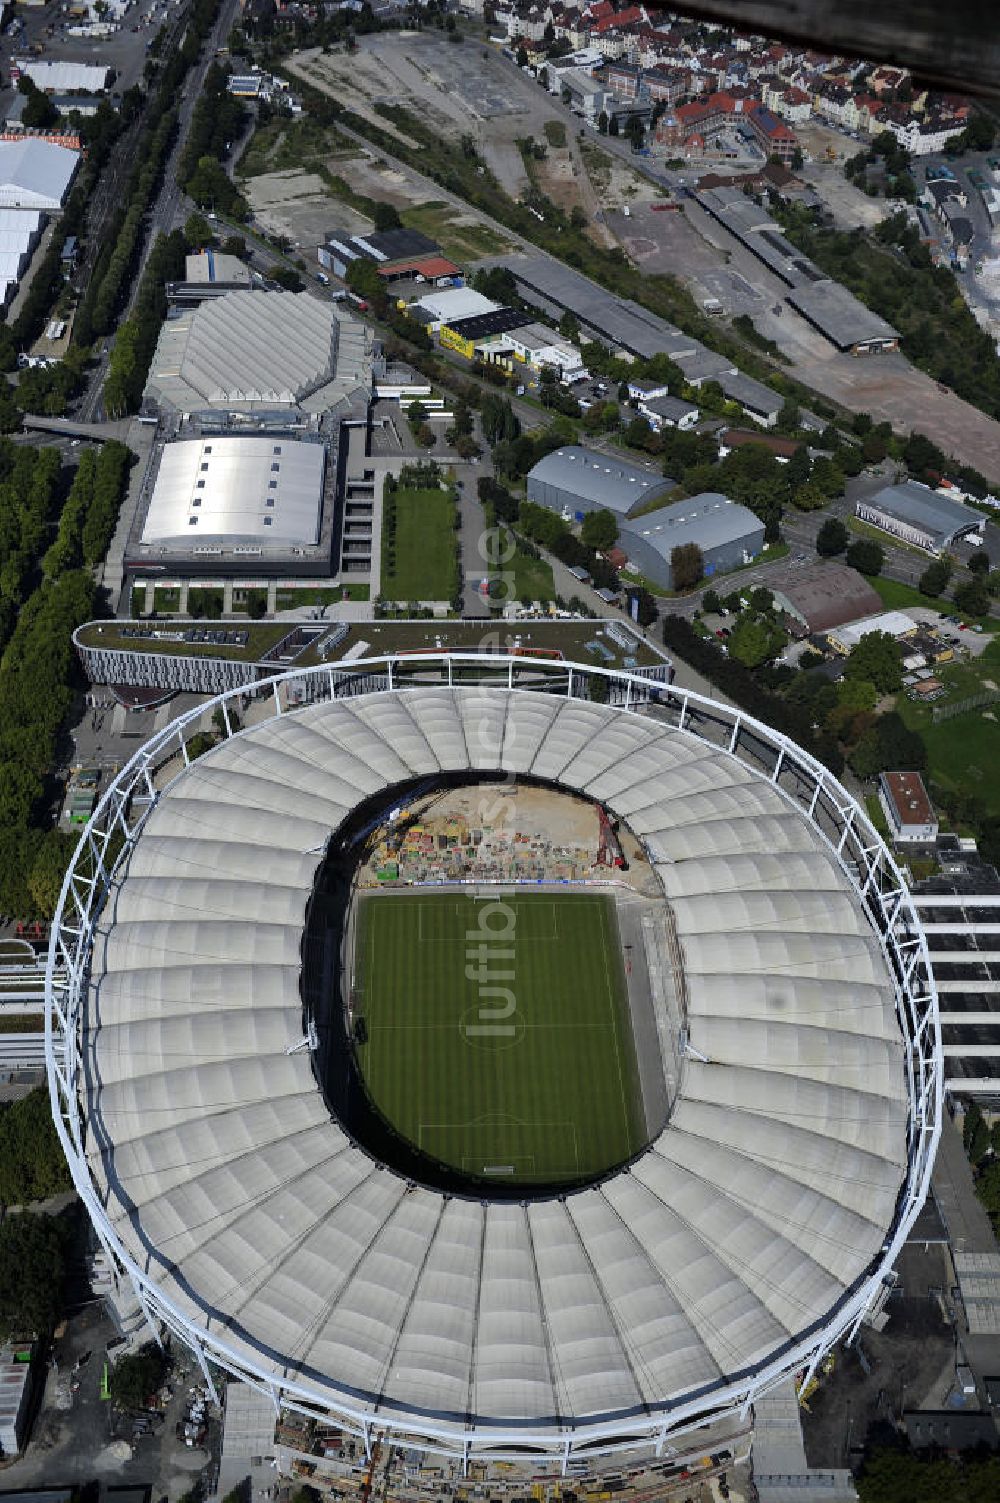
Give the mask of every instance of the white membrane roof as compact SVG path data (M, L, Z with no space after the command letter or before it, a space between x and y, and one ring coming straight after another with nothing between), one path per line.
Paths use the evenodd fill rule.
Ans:
M275 545L315 544L319 537L326 449L320 444L279 437L208 435L176 441L164 446L142 534L142 543L179 544L189 550L207 538L244 539Z
M120 1241L176 1307L262 1370L373 1414L391 1412L463 1431L476 1424L563 1425L637 1414L722 1386L822 1324L880 1252L906 1170L906 1069L887 963L851 886L819 834L779 791L737 760L649 717L532 691L437 686L318 703L251 728L192 763L158 799L96 938L84 1040L90 1167ZM547 778L601 800L646 841L673 908L686 976L691 1047L669 1125L629 1170L566 1197L507 1204L443 1196L377 1165L329 1116L301 1041L300 949L305 913L324 842L356 802L397 782L473 765Z

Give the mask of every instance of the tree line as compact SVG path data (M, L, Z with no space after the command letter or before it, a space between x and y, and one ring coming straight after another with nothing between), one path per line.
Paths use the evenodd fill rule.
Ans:
M50 917L54 909L74 838L51 828L50 814L56 791L50 782L60 732L71 707L79 670L71 637L74 629L94 615L96 590L90 568L104 556L115 528L131 462L130 452L123 444L107 444L96 457L85 453L67 495L57 450L18 445L0 439L0 672L0 912ZM54 539L51 524L59 516Z
M170 235L159 235L149 256L132 312L120 325L112 352L104 387L104 405L109 416L116 418L138 410L158 338L167 310L167 300L164 283L184 276L186 245L184 234L175 230Z

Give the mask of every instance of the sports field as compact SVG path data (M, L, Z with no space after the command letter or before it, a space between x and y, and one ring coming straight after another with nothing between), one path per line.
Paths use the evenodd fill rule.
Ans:
M354 981L354 1014L364 1016L368 1041L358 1047L359 1062L375 1106L399 1132L426 1153L462 1172L500 1182L560 1182L600 1173L637 1152L645 1137L614 900L604 895L538 893L503 897L421 893L362 896L358 913Z

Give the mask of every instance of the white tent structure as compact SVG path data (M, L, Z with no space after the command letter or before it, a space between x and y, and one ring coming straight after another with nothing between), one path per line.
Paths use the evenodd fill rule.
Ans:
M61 209L79 162L79 152L38 138L27 137L17 141L0 141L0 208L18 208L54 211Z
M76 1182L106 1248L131 1277L147 1311L207 1357L272 1395L276 1405L329 1416L370 1443L379 1432L454 1455L571 1456L577 1451L663 1446L669 1433L751 1400L793 1370L814 1365L884 1295L894 1259L926 1193L940 1117L940 1041L934 992L918 982L924 939L899 874L862 812L827 771L782 737L724 707L638 677L499 659L488 682L457 681L476 659L420 657L418 664L387 660L302 671L274 682L272 714L237 734L219 700L230 737L187 766L186 739L201 722L202 706L151 742L111 788L70 872L53 932L50 995L52 1097ZM597 799L641 838L674 916L687 1001L684 1065L668 1125L629 1168L570 1194L517 1201L442 1195L378 1163L329 1115L303 1037L300 952L306 909L326 844L358 803L406 781L467 768L529 776ZM109 888L103 830L129 831ZM599 676L617 705L578 697Z

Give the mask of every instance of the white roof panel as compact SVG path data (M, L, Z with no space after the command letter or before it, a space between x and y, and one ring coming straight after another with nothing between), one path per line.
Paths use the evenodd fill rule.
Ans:
M727 754L656 719L525 690L437 685L312 704L245 730L186 768L157 798L95 948L85 1046L90 1112L100 1125L88 1138L91 1166L123 1244L146 1264L154 1246L162 1289L198 1324L225 1322L228 1339L256 1363L375 1412L415 1410L461 1429L475 1418L491 1424L564 1423L638 1412L708 1389L775 1356L828 1313L873 1263L891 1220L907 1161L904 1057L887 962L848 880L827 846L781 791ZM359 801L408 779L468 768L511 768L601 796L645 837L672 910L685 970L690 1044L669 1123L629 1169L577 1193L517 1203L444 1197L377 1166L330 1116L300 1042L302 921L325 845Z

